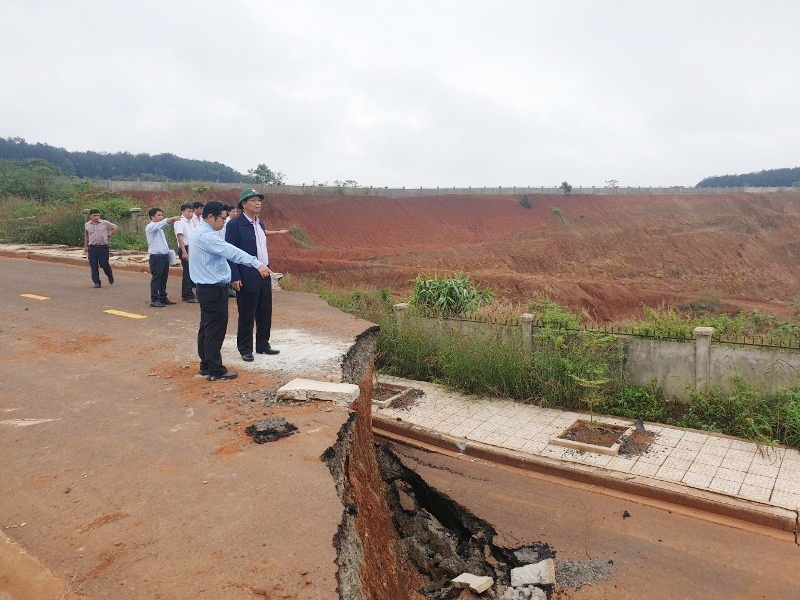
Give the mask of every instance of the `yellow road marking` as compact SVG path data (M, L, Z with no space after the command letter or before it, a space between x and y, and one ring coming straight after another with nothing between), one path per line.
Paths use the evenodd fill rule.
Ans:
M21 298L22 297L38 300L47 300L51 298L47 297L33 294L26 294L20 294Z
M144 319L148 316L110 309L102 312L114 315L134 319Z

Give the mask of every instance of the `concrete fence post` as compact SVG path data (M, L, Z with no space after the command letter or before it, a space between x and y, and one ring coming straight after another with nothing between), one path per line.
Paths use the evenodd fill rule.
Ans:
M710 327L695 327L692 332L695 339L695 390L700 391L706 386L710 379L710 363L711 337L716 328Z
M402 329L405 320L405 316L407 312L408 307L408 303L399 303L392 306L395 314L398 330Z
M531 354L533 349L532 338L532 331L534 315L529 313L524 313L518 317L522 332L523 347L528 354Z

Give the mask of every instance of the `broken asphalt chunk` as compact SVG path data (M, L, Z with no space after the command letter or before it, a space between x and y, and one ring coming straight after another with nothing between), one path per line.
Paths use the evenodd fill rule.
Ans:
M288 422L282 417L279 418L269 419L257 422L245 429L246 433L252 436L256 443L263 443L275 440L282 437L288 436L297 431L297 427L293 424Z

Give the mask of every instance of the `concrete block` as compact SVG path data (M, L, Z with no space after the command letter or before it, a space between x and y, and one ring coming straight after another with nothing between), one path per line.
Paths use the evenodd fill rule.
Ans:
M514 587L521 587L527 585L555 585L555 567L553 559L547 559L537 563L515 568L511 570L511 585Z
M313 400L329 401L340 404L349 404L358 398L360 393L360 388L354 384L325 382L298 378L291 381L277 390L277 397L282 400L308 401Z
M490 588L494 582L493 578L486 576L478 576L468 573L463 573L451 581L458 587L467 587L479 594Z

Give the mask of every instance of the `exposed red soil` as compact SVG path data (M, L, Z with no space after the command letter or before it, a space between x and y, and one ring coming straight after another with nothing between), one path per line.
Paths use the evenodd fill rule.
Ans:
M800 282L798 227L800 220L800 191L768 194L615 195L599 196L531 195L532 209L522 208L518 196L451 196L396 198L353 196L272 194L262 213L276 227L301 226L311 243L307 248L289 236L272 236L269 250L274 268L295 275L314 277L347 287L363 284L389 288L404 298L416 274L464 271L482 286L491 286L503 297L520 303L546 296L602 321L627 317L638 313L643 303L652 306L690 301L709 295L718 300L722 310L760 309L785 317L794 315L793 299ZM128 192L150 206L179 199L185 192ZM233 204L239 196L236 189L213 192L213 196Z
M628 427L596 423L591 423L587 421L579 419L574 422L563 434L559 436L560 438L597 446L601 446L609 448L618 441L620 437L627 429Z

